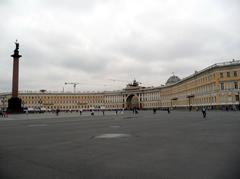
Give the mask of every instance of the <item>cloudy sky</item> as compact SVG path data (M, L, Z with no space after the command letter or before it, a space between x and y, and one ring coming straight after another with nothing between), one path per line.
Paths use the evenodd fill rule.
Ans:
M233 59L240 60L240 25L239 21L240 13L240 0L234 0L115 0L0 0L0 91L11 91L12 63L11 55L15 47L14 41L18 39L20 46L20 54L23 56L20 61L20 90L38 90L43 89L60 91L63 87L70 92L73 88L69 85L64 85L65 82L79 82L77 90L84 91L121 89L129 82L135 78L145 86L158 86L164 83L173 72L181 78L185 77L212 64Z

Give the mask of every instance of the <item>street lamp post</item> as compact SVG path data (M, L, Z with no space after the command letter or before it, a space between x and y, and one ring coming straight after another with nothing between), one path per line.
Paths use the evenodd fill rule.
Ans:
M192 109L191 99L193 99L195 95L193 94L187 96L188 99L188 103L189 111L193 110Z

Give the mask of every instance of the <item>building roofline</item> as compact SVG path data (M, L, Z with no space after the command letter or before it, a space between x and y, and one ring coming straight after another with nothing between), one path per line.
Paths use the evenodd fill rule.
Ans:
M160 88L165 88L173 86L178 84L183 83L183 82L195 77L200 75L204 73L204 72L211 71L211 70L223 67L234 66L240 65L240 60L231 60L233 61L224 62L216 63L203 69L199 71L195 71L195 73L188 76L180 80L180 81L173 84L162 86L157 87Z

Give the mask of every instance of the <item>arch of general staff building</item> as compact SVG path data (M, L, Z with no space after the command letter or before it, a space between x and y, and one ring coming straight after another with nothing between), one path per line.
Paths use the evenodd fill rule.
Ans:
M233 61L215 64L200 71L196 71L191 75L182 79L174 75L167 80L166 84L156 87L143 87L135 80L123 89L118 91L113 91L81 93L69 93L41 91L42 92L19 92L19 96L23 102L22 107L51 109L70 110L78 110L103 109L107 110L118 109L131 109L135 108L140 109L163 109L167 108L198 109L203 106L214 109L226 109L239 110L240 98L239 100L240 74L240 61L233 60ZM11 94L9 93L1 93L0 96L1 100L0 106L2 109L6 107Z

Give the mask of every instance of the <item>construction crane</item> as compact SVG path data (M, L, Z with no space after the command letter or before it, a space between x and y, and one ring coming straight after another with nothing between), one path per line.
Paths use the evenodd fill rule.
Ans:
M76 93L76 86L81 83L75 82L65 82L65 85L73 85L74 93Z

